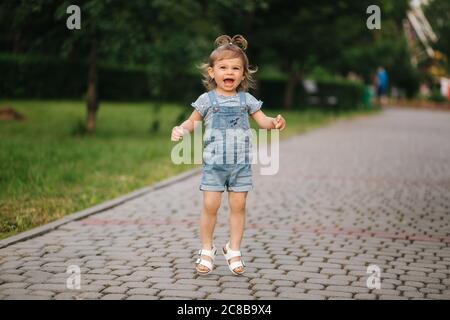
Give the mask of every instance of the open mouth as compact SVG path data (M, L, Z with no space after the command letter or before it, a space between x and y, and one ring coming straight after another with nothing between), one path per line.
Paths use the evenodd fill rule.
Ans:
M226 85L233 85L234 81L234 80L235 79L228 78L224 79L225 86Z

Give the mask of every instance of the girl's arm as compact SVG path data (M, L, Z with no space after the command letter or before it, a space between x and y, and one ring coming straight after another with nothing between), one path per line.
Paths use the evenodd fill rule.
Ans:
M279 114L276 118L269 117L264 114L263 111L259 110L250 115L252 116L252 117L256 122L260 128L267 129L278 129L281 131L285 128L286 124L286 122L284 118Z
M196 110L194 110L187 120L183 122L180 126L181 127L187 130L189 133L193 131L195 127L196 123L198 125L201 120L202 122L202 117L198 111Z
M172 130L172 135L171 137L172 141L177 141L181 139L183 135L192 132L195 128L196 125L199 125L202 120L202 116L201 115L198 111L194 110L187 120L186 120L179 126L175 126Z

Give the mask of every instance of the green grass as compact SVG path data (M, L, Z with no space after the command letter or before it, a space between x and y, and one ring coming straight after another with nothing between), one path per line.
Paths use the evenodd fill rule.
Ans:
M10 106L27 117L24 121L0 121L0 239L5 238L55 220L69 214L95 205L195 167L197 165L175 165L171 162L170 153L174 143L170 141L171 130L182 114L190 114L192 107L164 104L159 109L154 103L102 103L97 118L97 133L93 136L81 134L85 115L85 104L80 101L0 101L0 106ZM281 112L286 119L288 126L280 135L282 139L323 125L338 117L351 117L361 114L361 110L337 115L325 114L316 110L290 111L266 110L266 115L273 116ZM158 132L151 131L152 123L159 118L160 123ZM256 128L254 121L251 126Z

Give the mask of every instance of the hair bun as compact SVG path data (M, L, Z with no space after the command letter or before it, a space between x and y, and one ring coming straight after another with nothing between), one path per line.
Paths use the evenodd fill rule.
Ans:
M220 46L227 45L231 43L232 41L231 37L227 35L222 35L218 37L217 37L215 41L215 44L216 48Z
M231 38L231 43L235 44L237 46L243 50L246 50L248 45L248 43L246 39L241 35L236 35Z
M226 35L222 35L218 37L217 37L215 41L215 44L216 48L222 46L224 46L232 44L237 46L242 50L246 50L247 48L248 43L246 39L241 35L236 35L231 38L230 36Z

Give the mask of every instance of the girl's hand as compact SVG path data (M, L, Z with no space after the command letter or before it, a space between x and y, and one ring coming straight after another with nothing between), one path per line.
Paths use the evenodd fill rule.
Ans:
M174 141L178 141L182 139L184 134L187 133L187 130L180 126L176 126L172 129L171 140Z
M286 124L286 122L284 118L279 114L276 118L273 118L272 122L273 122L275 129L279 129L281 131L285 128Z

